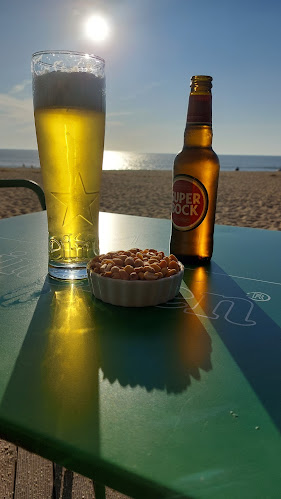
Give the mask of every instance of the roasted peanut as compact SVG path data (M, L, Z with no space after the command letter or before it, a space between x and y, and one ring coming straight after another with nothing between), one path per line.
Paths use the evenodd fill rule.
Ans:
M123 265L125 260L127 257L128 256L122 253L117 256L122 260L122 265Z
M178 261L175 255L171 254L170 256L169 254L169 259L172 260L176 261L177 262Z
M147 280L155 280L159 278L155 275L155 273L150 272L146 271L144 274L144 279Z
M134 267L130 265L126 265L124 269L128 274L130 274L134 271Z
M158 264L154 263L152 263L151 266L154 270L156 272L161 272L161 268Z
M120 269L119 268L118 266L112 266L110 270L111 270L112 274L113 273L117 272L118 273Z
M168 264L168 268L171 269L175 269L177 272L179 269L178 263L174 260L173 260Z
M117 258L113 258L113 260L112 260L114 264L118 266L122 266L123 264L123 260L121 258L115 257Z
M154 249L149 249L141 250L138 248L133 248L127 251L122 250L95 256L89 263L89 267L91 271L105 277L114 279L131 280L155 280L174 275L179 272L180 268L177 258L173 255L165 256L163 251L158 251Z
M150 265L149 264L145 264L143 268L145 272L146 271L151 272L151 273L155 273L155 272L154 268Z
M144 263L142 259L136 258L136 260L134 262L135 267L139 267L144 265Z
M133 267L135 266L135 262L133 257L129 256L131 257L128 257L126 258L124 263L126 264L124 265L131 265Z
M128 280L129 278L129 274L125 271L126 270L121 268L119 271L120 278L123 280Z
M120 273L119 272L116 272L112 273L112 279L120 279L121 277L120 278Z
M163 267L161 270L162 275L165 276L168 274L168 268L167 267Z
M129 276L129 279L132 280L138 280L138 274L136 272L132 272Z
M155 275L158 279L159 277L159 279L164 277L162 273L163 272L156 272Z
M174 269L168 269L167 277L168 276L169 277L176 274L178 272Z
M140 273L138 272L143 272L144 271L144 267L142 266L140 267L135 267L134 270L135 272Z

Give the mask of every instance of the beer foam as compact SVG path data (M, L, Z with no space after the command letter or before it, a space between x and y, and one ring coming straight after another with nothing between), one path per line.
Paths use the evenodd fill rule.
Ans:
M73 71L55 71L38 74L33 74L33 98L34 110L41 108L51 108L55 107L72 108L85 108L101 112L105 112L105 79L92 73L72 70Z

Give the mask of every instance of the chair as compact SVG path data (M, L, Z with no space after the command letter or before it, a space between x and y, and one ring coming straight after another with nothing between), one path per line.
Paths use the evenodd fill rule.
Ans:
M35 192L39 199L42 209L42 210L46 210L45 196L42 188L35 182L30 180L22 179L0 179L0 187L23 187L31 189ZM58 477L62 478L62 467L54 463L53 464L53 471L55 480L53 486L53 494L56 498L58 494L57 490L61 488L61 484ZM106 499L105 490L105 486L93 480L93 485L95 493L95 497L98 499ZM67 494L71 494L73 477L73 471L65 470L64 482L67 475L69 483L64 483L63 488L64 492Z
M34 191L38 197L39 200L42 208L42 210L46 210L45 196L44 193L43 189L35 182L30 180L22 179L0 179L0 187L23 187L28 188Z

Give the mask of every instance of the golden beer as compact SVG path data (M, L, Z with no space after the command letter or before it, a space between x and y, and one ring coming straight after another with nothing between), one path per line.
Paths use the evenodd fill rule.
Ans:
M49 272L51 276L66 279L86 278L86 263L99 251L98 232L99 201L105 129L104 78L91 72L74 70L67 72L64 66L61 71L44 72L33 76L33 93L36 133L47 208L49 239Z

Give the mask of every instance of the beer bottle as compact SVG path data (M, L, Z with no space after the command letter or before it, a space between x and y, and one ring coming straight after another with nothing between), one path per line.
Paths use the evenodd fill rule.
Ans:
M177 256L179 260L185 263L203 264L208 262L211 258L213 250L213 237L219 169L219 160L212 148L212 97L211 93L212 83L212 77L200 75L191 77L191 85L186 126L184 136L184 145L182 150L176 157L174 162L173 179L172 235L171 236L170 251Z

